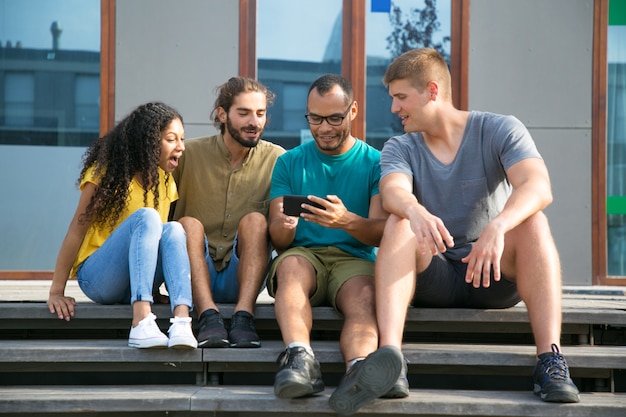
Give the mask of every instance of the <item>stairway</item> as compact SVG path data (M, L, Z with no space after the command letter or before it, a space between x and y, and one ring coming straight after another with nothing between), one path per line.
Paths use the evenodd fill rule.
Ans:
M313 347L321 364L326 388L320 395L303 399L286 400L275 398L272 388L276 357L283 349L270 298L260 297L256 312L256 323L263 342L261 349L141 350L130 348L126 345L131 314L130 306L103 306L79 298L75 319L69 322L60 321L48 311L45 301L49 282L39 281L25 294L22 286L20 297L11 296L11 288L0 285L0 415L23 416L67 415L98 416L259 416L294 415L317 416L335 415L328 405L328 398L345 369L337 341L342 318L329 307L314 308ZM408 316L403 351L409 362L410 397L403 399L377 400L359 410L359 414L371 416L588 416L606 417L626 415L626 298L622 288L601 289L569 287L564 289L562 350L570 366L571 374L581 391L581 402L577 404L545 404L532 394L531 372L535 362L535 350L524 304L503 310L423 309L410 308ZM169 306L156 304L154 311L163 330L168 328ZM220 305L226 320L232 313L233 305Z

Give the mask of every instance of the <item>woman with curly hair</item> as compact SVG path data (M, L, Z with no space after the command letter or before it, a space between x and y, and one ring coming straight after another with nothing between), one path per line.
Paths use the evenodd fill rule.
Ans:
M189 313L192 306L189 260L186 248L186 237L182 226L176 222L167 222L170 206L178 197L176 186L171 174L184 150L184 133L182 117L177 111L162 103L148 103L138 107L109 132L90 146L83 156L83 167L78 181L81 193L77 208L59 252L47 303L51 313L67 321L74 315L75 299L64 295L67 279L76 277L82 291L92 300L100 304L131 303L133 316L128 345L139 348L169 347L180 348L196 348L197 342L192 331ZM173 315L167 336L160 331L151 308L153 295L164 281L168 291Z

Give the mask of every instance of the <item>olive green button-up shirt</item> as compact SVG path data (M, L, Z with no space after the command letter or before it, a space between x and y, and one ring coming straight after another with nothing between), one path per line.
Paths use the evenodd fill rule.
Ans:
M276 144L262 140L249 153L240 166L231 169L230 160L230 153L224 143L223 136L219 135L190 139L185 144L186 148L173 175L178 188L179 199L176 203L173 218L177 220L185 216L195 217L203 224L209 247L209 252L218 271L225 268L231 257L235 236L239 223L243 216L251 212L260 212L267 217L269 209L269 193L273 168L277 158L284 153L284 149Z

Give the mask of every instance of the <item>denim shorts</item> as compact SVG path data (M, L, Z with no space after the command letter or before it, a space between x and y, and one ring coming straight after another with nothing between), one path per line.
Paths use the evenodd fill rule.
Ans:
M239 293L238 271L240 260L237 255L238 234L236 234L234 239L231 257L224 269L220 271L216 270L214 262L209 253L208 241L205 235L205 259L208 266L210 277L210 288L213 299L217 303L235 303L238 301ZM271 259L271 250L269 250L268 266ZM265 280L261 288L261 292L265 287ZM268 246L269 249L269 241Z
M489 288L476 288L465 282L465 277L467 265L459 260L448 259L441 255L434 257L426 270L417 275L415 293L411 305L419 307L466 308L506 308L516 305L521 299L517 290L516 283L501 275L500 281L493 281L493 270Z

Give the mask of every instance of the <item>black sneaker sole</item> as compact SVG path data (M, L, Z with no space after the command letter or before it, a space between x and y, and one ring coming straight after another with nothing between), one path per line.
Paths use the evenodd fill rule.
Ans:
M292 375L281 378L282 375L278 374L275 381L274 390L275 395L279 398L288 399L304 397L310 396L323 391L324 389L324 385L323 381L319 380L313 382L301 380L297 380L297 376Z
M400 378L397 383L385 394L379 398L405 398L409 396L409 389L408 384L404 383L400 383Z
M561 391L555 391L548 393L544 393L538 385L535 385L534 390L534 394L540 397L542 401L546 402L565 403L578 403L580 400L579 394L575 392L563 390Z
M403 356L400 350L391 346L384 346L369 355L355 372L350 380L336 388L329 400L330 407L341 415L351 415L364 405L386 394L396 383L400 375L403 364Z
M215 338L210 338L208 339L200 341L198 341L198 347L203 348L226 348L230 346L230 345L229 341L225 339Z
M244 340L246 341L241 341L233 343L230 343L230 347L235 348L260 348L261 346L261 342L259 341L252 341Z

